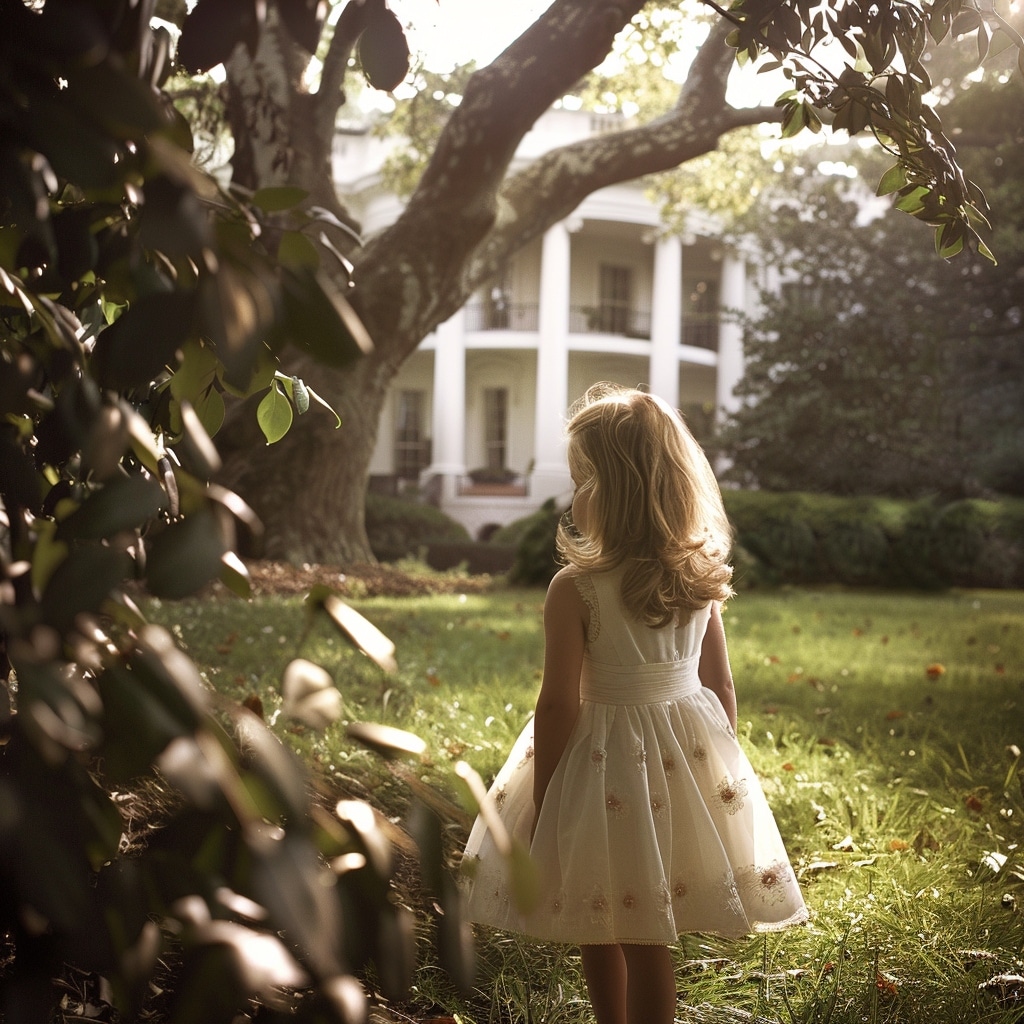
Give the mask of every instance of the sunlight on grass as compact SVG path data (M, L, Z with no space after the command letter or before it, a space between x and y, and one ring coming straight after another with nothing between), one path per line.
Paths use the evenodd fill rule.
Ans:
M744 594L727 606L725 618L739 700L739 733L775 811L813 914L810 927L735 942L696 935L683 940L678 953L680 988L693 1020L762 1019L783 1022L1006 1022L1018 1018L1024 1002L1001 1002L978 986L995 975L1023 972L1024 856L1021 851L1024 787L1019 748L1024 747L1024 593L975 591L925 595L794 589ZM352 602L396 642L399 671L391 677L351 649L324 619L309 620L300 599L185 602L150 606L151 617L172 627L219 693L235 701L258 695L269 720L280 707L279 681L286 663L301 655L329 670L344 697L344 721L380 721L419 733L431 750L420 777L451 793L454 762L464 758L489 780L533 709L542 664L541 590L497 590L487 593ZM514 1020L589 1021L576 956L507 937L481 936L477 993L462 999L429 964L418 974L416 997L424 1006L437 1004L466 1024ZM371 755L345 741L342 722L320 737L278 717L274 728L338 782L365 790L393 815L404 814L408 793ZM740 1017L716 1017L705 1006L727 1007ZM453 850L465 835L458 826Z

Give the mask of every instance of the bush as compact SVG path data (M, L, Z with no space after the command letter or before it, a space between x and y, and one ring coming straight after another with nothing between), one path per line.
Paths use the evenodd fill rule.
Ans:
M517 533L519 537L515 560L509 574L510 582L529 585L548 583L559 568L556 558L555 540L558 524L563 514L563 510L558 510L553 499L548 499L536 512L506 528L514 537Z
M417 557L433 542L463 543L471 541L468 532L459 524L435 507L404 499L375 494L367 494L365 510L367 535L374 555L379 561L394 561L407 557Z
M735 550L744 569L737 582L766 583L829 582L924 588L955 586L1009 587L1024 584L1024 500L1004 498L1000 501L962 500L939 506L934 500L904 501L858 497L851 499L799 493L725 491L725 504L736 533Z

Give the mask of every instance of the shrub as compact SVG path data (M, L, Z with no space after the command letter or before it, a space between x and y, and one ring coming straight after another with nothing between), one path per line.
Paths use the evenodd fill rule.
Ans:
M940 505L934 500L900 501L884 498L844 498L796 493L726 491L723 497L736 533L735 548L744 572L737 572L737 583L831 582L899 587L932 588L952 585L1002 587L1024 583L1024 501L1003 498L1000 502L969 500ZM759 564L750 566L751 556Z
M563 513L556 508L554 499L548 499L536 512L515 524L520 536L515 559L509 574L510 582L522 584L547 584L559 568L556 558L555 539L558 524Z
M466 529L435 507L404 499L375 494L367 494L365 510L367 533L372 551L379 561L394 561L409 556L416 557L433 542L468 542L470 538Z

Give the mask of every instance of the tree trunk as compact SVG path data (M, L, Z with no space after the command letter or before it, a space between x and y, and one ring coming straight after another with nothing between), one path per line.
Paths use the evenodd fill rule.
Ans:
M364 511L366 479L390 375L381 374L374 361L365 358L344 371L330 370L308 360L295 360L287 370L307 380L340 414L343 425L335 430L335 419L314 402L307 413L295 421L289 434L275 445L266 445L256 423L255 409L244 406L231 419L217 439L226 463L219 480L245 498L263 522L263 534L250 546L243 544L243 551L298 565L304 563L349 564L374 560L365 532Z

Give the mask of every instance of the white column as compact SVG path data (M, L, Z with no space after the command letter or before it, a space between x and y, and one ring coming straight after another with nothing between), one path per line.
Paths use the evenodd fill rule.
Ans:
M568 394L568 350L570 291L570 235L565 223L561 222L548 229L542 243L539 309L539 329L537 361L536 410L534 440L534 467L530 482L531 497L542 501L550 497L567 498L571 485L564 449L564 425Z
M716 395L716 404L720 412L731 412L738 408L740 403L734 394L734 388L742 376L744 365L742 341L742 328L736 311L743 311L746 307L746 263L740 256L728 254L723 258L720 298L722 312L719 330L719 344Z
M465 408L466 404L465 373L465 312L461 309L437 328L434 353L433 399L432 417L433 423L432 461L425 475L442 477L442 499L455 497L458 478L465 474Z
M663 399L674 409L679 405L679 346L681 341L682 315L682 245L679 236L672 235L657 241L654 255L649 386L652 393Z

